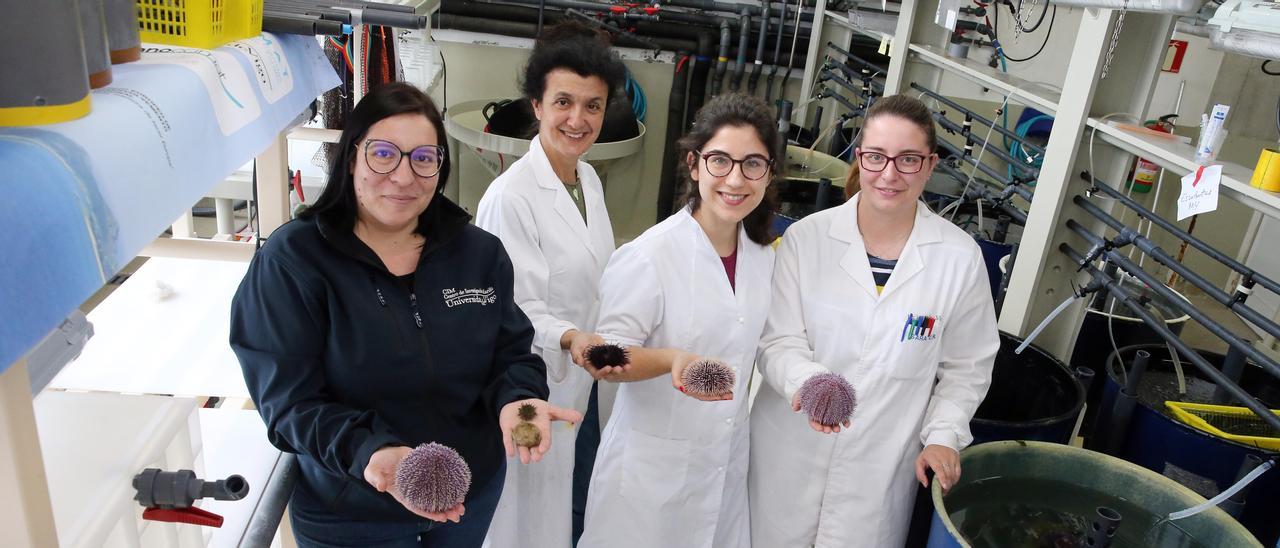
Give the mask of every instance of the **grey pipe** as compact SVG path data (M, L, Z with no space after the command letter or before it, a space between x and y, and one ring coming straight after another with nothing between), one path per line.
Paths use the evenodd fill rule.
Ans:
M752 73L749 78L748 89L749 93L753 95L756 93L757 86L763 67L763 62L765 51L765 45L768 33L768 24L770 12L770 8L768 2L762 1L762 6L761 29L759 35Z
M281 453L265 483L262 494L245 530L244 536L238 546L245 548L267 548L272 544L296 483L298 474L295 455L288 453Z
M1000 133L1012 140L1019 142L1024 148L1038 154L1044 154L1043 148L1029 142L1026 138L1006 129L999 124L980 115L970 109L964 107L946 97L939 94L912 81L909 86L926 94L951 108L955 109L970 116L975 120L986 126L992 127L995 131Z
M1238 520L1243 514L1248 496L1253 483L1244 486L1230 497L1218 506L1229 515ZM1263 458L1256 454L1250 453L1245 455L1234 482L1238 482L1256 468L1265 462Z
M1280 284L1217 250L1206 243L1183 230L1176 225L1156 215L1121 192L1104 185L1100 185L1095 189L1119 201L1137 213L1139 217L1148 220L1236 272L1244 276L1246 287L1251 287L1253 281L1274 293L1280 294ZM1086 175L1085 180L1091 180Z
M988 143L985 149L987 153L995 156L1005 162L1015 167L1016 170L1021 172L1031 180L1038 178L1039 170L1025 165L1018 161L1014 158L998 144L992 145ZM934 112L933 115L935 120L944 128L949 131L963 135L968 139L973 133L945 117L941 112Z
M1108 426L1104 450L1106 454L1116 456L1120 455L1126 440L1133 412L1138 403L1138 389L1141 379L1145 374L1151 355L1147 350L1139 350L1136 355L1126 376L1126 383L1116 395L1105 422Z
M83 49L91 87L97 89L105 86L111 83L112 79L110 52L107 39L103 0L78 0L78 10Z
M945 139L939 138L936 144L956 158L973 165L980 171L1002 185L1010 185L1011 181L1008 179L1007 175L991 168L985 164L978 162L974 157L964 155L961 149Z
M138 17L138 8L135 0L106 0L104 4L104 13L106 20L107 37L110 53L110 59L113 64L118 64L130 62L140 59L140 39Z
M1241 351L1234 347L1229 347L1225 356L1222 368L1223 374L1234 382L1239 383L1243 373L1246 363L1245 357ZM1231 405L1232 403L1229 396L1222 387L1216 387L1211 401L1216 404L1225 405Z
M786 26L785 22L786 6L786 0L783 0L782 5L779 30L775 44L772 67L766 81L765 98L765 102L771 102L772 94L772 88L775 77L779 69L779 64L778 60L781 53L781 45L785 34ZM783 86L785 89L785 81Z
M1229 380L1202 356L1167 328L1162 320L1157 318L1152 314L1115 279L1106 277L1104 273L1089 263L1087 259L1067 243L1061 243L1058 249L1077 264L1097 282L1106 286L1117 299L1128 307L1158 335L1200 370L1202 374L1220 385L1226 385L1229 392L1271 427L1280 430L1280 417L1273 413L1240 387ZM1108 256L1123 255L1113 250L1108 252Z
M731 37L731 33L729 24L726 20L722 20L720 26L720 41L719 54L716 60L711 85L711 96L714 97L719 95L723 78L727 70L728 59Z
M832 42L828 41L826 47L857 63L862 66L870 68L882 74L887 74L888 70L887 68L877 65L855 55L836 45Z
M1103 249L1107 259L1116 263L1119 268L1140 280L1168 301L1171 307L1191 317L1213 334L1244 353L1249 358L1280 379L1280 364L1255 348L1251 344L1232 333L1210 318L1194 306L1186 302L1179 295L1141 268L1103 238L1093 233L1073 219L1068 219L1067 226L1096 248ZM1215 368L1214 379L1219 379L1234 386L1233 382ZM1227 386L1228 392L1233 396L1239 396Z
M742 6L739 4L718 2L713 0L671 0L663 3L667 5L711 11L730 13L737 13ZM763 10L768 9L772 5L781 5L781 14L793 13L799 8L802 12L802 21L812 21L814 8L799 6L798 2L789 9L785 1L780 3L774 2L766 3L763 9L749 6L751 15L759 15Z
M388 4L364 5L336 3L331 1L315 2L304 0L265 0L264 10L282 14L305 15L315 15L322 19L350 24L365 24L389 26L399 28L422 29L428 25L428 16L414 14L411 9L407 12L399 9L391 10L381 9ZM337 9L333 6L337 6L345 9Z
M1240 300L1222 290L1208 280L1188 268L1146 237L1122 224L1116 219L1090 202L1082 196L1078 195L1072 200L1085 211L1122 235L1125 241L1130 242L1159 263L1166 266L1204 292L1222 305L1226 306L1246 320L1274 336L1280 337L1280 324L1258 312ZM1182 303L1181 298L1174 300L1178 303Z
M745 73L745 67L747 56L747 50L749 43L751 24L751 13L745 5L740 15L740 22L739 41L736 61L732 75L730 89L734 92L738 92L741 87L742 79Z

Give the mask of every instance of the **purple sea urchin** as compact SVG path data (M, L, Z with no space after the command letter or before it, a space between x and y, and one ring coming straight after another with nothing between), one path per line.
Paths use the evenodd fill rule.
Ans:
M468 465L454 449L437 443L420 444L403 458L396 468L396 484L408 505L417 510L431 513L442 512L454 507L463 502L471 483L471 472Z
M609 343L590 346L586 349L585 354L586 361L594 368L599 369L605 367L619 367L629 364L629 352L624 348L618 345Z
M798 391L801 409L813 420L825 426L832 427L837 426L851 417L856 406L855 392L851 384L841 375L834 373L822 373L809 378Z
M733 390L736 382L736 374L730 367L721 362L713 360L698 360L687 366L682 373L681 380L685 388L686 393L696 396L715 396L727 394Z

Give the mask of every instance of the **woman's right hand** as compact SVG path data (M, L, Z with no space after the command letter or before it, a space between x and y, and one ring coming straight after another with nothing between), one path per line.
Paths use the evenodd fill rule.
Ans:
M591 370L586 360L585 355L586 350L592 346L598 344L605 344L604 339L597 334L574 329L570 329L563 334L561 338L561 348L570 352L571 359L574 364L589 370Z
M848 428L851 424L851 420L846 420L839 424L832 426L827 426L808 417L809 426L815 431L826 434L839 433L842 426ZM797 393L792 402L792 407L794 412L802 412L799 393Z
M700 395L686 391L683 382L683 374L685 369L690 365L703 358L699 355L688 352L680 351L673 356L671 363L671 370L670 375L673 388L677 389L689 397L702 401L721 401L732 400L734 396L732 390L726 394L712 395Z
M364 479L378 491L391 494L396 501L415 514L428 519L439 522L458 522L465 513L464 505L460 504L443 512L436 513L419 511L411 507L403 497L396 483L396 470L400 462L413 449L406 446L386 446L376 451L370 458L369 462L364 471Z

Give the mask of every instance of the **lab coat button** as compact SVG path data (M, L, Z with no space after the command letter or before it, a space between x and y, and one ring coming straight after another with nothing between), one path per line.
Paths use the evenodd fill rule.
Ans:
M731 418L725 420L726 424L730 424L731 425L733 421L732 420Z
M743 324L741 323L745 323L745 318L743 317L739 317L738 319L738 323Z
M722 467L718 467L717 470L719 472L723 472L724 470L724 468Z

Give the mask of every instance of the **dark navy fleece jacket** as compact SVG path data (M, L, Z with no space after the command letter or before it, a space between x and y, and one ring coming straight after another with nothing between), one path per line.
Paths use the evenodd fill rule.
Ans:
M506 457L496 416L503 405L519 399L548 397L544 362L530 350L535 330L513 299L513 267L499 239L469 224L469 214L439 194L419 219L419 231L427 237L410 292L351 231L316 217L294 220L277 229L254 258L232 304L230 340L273 446L298 455L302 485L338 516L369 521L408 521L419 519L386 494L376 492L364 479L363 472L372 453L383 446L437 442L455 448L472 468L474 489L489 483Z

